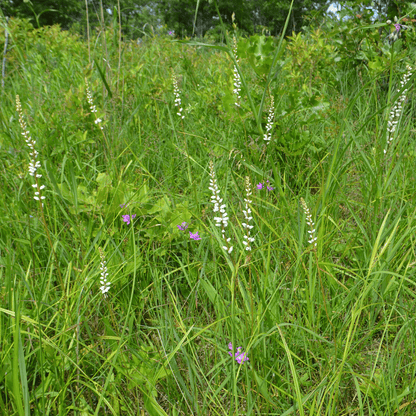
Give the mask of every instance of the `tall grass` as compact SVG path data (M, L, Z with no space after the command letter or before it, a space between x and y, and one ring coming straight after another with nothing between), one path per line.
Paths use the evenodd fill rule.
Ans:
M335 66L325 74L338 82L320 83L320 110L307 94L298 96L288 52L288 64L263 92L263 82L241 56L238 62L222 51L172 42L167 36L146 37L142 43L121 42L117 25L98 31L88 44L56 28L28 30L22 22L10 21L9 26L14 44L9 60L0 116L1 175L0 234L0 410L5 415L142 415L411 415L416 411L415 310L415 163L412 99L406 103L397 128L398 133L385 154L388 115L405 86L397 94L382 90L376 73L361 74ZM15 107L15 96L20 95L23 115L34 138L46 187L43 211L34 200L28 168L30 160ZM215 219L210 187L214 170L222 204L226 204L227 225ZM406 67L397 62L388 88L392 91L399 85ZM238 109L234 103L234 67L240 75L243 87ZM179 118L172 81L172 69L183 109ZM271 94L275 120L266 105Z

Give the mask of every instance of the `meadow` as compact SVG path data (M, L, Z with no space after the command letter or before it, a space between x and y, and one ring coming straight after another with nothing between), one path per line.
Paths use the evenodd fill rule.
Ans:
M1 98L0 129L0 413L7 415L302 415L363 415L416 415L416 289L415 285L416 169L413 86L415 65L414 32L386 43L384 36L395 28L387 23L376 27L354 18L344 24L312 28L283 40L259 34L247 37L229 30L222 45L212 39L179 41L166 32L147 30L141 41L122 39L117 24L94 30L89 41L55 26L35 29L25 20L11 19L7 25L11 37ZM2 21L0 46L3 51L5 27Z

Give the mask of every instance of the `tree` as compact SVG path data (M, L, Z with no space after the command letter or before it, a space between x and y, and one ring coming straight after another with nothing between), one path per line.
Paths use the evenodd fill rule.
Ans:
M35 26L42 26L47 25L60 24L62 28L68 29L74 19L79 19L82 13L82 2L79 0L38 0L34 1L24 0L3 0L1 4L1 10L5 16L14 17L27 18L31 20Z
M195 34L201 38L209 30L214 28L219 25L219 18L215 5L205 0L197 2L197 0L160 0L156 1L158 13L163 21L168 27L173 29L181 36L185 35L190 36ZM222 0L218 2L218 8L222 19L227 28L231 28L232 22L231 14L235 13L238 26L241 30L250 33L253 29L253 22L251 5L252 1L230 0Z
M272 35L277 35L282 32L290 7L291 2L287 0L286 1L268 0L253 0L254 6L255 25L258 26L267 27ZM287 29L286 34L290 34L293 32L300 32L306 21L305 18L315 15L323 15L328 8L331 1L329 0L294 0L292 10Z

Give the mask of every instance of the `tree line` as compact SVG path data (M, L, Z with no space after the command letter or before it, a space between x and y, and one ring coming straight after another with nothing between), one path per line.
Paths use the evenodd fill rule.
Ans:
M290 6L291 0L147 0L0 0L0 8L3 16L27 18L31 20L35 27L58 24L64 29L71 29L85 35L87 19L91 27L108 24L112 21L121 22L123 35L128 38L141 37L146 30L165 27L179 37L190 36L204 37L207 33L220 30L218 10L226 27L231 28L233 12L234 13L239 30L247 34L265 32L275 36L281 34ZM331 16L327 9L331 4L339 6L341 10L357 14L365 8L372 8L377 17L391 18L400 14L400 9L407 0L372 0L357 1L307 0L294 0L288 26L286 33L299 32L302 27Z

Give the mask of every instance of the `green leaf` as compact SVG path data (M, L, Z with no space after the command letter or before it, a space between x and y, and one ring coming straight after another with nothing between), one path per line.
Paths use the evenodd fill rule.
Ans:
M164 410L159 405L154 398L146 394L144 400L144 406L151 416L168 416Z
M227 47L216 45L199 42L183 40L177 40L173 41L176 42L186 44L192 46L201 46L213 49L221 50L226 52L229 53L229 49Z
M112 98L112 93L105 77L105 75L103 71L100 67L96 59L94 59L94 61L98 70L100 76L108 92L110 98Z

